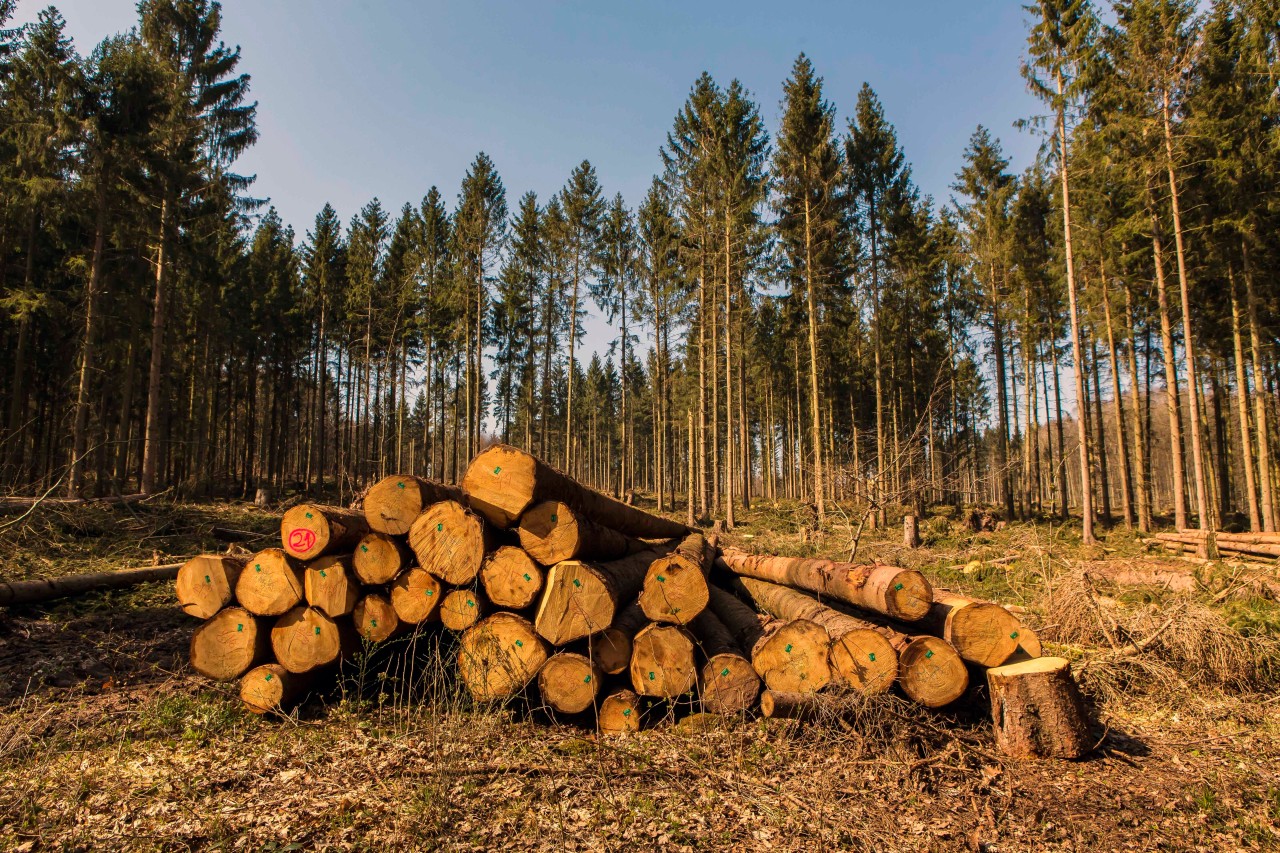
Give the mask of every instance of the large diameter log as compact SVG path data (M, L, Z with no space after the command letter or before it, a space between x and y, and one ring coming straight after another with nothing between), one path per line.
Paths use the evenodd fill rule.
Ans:
M613 499L580 484L528 453L507 445L496 445L479 454L468 468L461 486L469 504L497 527L507 528L514 526L528 508L539 502L553 500L565 502L595 523L636 538L659 539L681 537L689 531L685 525L648 513Z
M486 604L473 589L453 589L444 595L440 607L440 621L446 629L457 632L462 632L476 624L486 612Z
M792 692L815 692L827 686L831 679L829 659L830 639L825 629L809 620L797 619L789 621L777 620L766 627L765 632L751 652L753 668L770 689Z
M858 565L825 560L751 555L735 549L723 549L719 564L734 574L798 588L834 598L867 610L903 621L914 621L927 616L933 600L932 590L928 581L918 571L883 565Z
M348 555L325 555L310 562L304 570L303 576L305 597L308 604L320 610L334 619L351 613L358 599L360 590L351 568L352 558Z
M612 624L622 604L638 594L649 566L658 553L645 551L613 561L595 564L574 560L564 561L550 568L535 618L535 625L539 634L554 645L562 645L601 632Z
M269 655L270 646L267 628L251 612L239 607L227 607L195 629L190 642L189 657L192 668L206 677L222 681L229 681L237 678Z
M480 573L480 581L489 600L497 607L517 610L521 610L533 604L543 587L544 579L543 569L521 548L513 546L500 546L484 558Z
M700 670L699 693L703 709L708 712L719 714L735 714L749 710L755 703L760 692L761 682L750 661L733 638L730 632L711 610L704 610L688 626L696 639L705 661Z
M236 583L245 564L247 558L224 555L202 555L193 558L182 565L177 574L176 583L176 592L179 603L184 612L199 619L209 619L220 610L233 602Z
M358 635L372 643L384 642L396 634L400 626L400 620L393 606L386 596L379 593L367 593L358 600L352 611L352 622Z
M952 594L940 592L927 617L920 624L924 629L948 642L965 661L986 667L1000 666L1018 649L1021 625L1017 617L999 605Z
M695 687L698 671L696 665L693 639L686 630L677 626L652 623L638 632L633 640L630 672L633 689L641 695L670 698L685 694Z
M263 616L280 616L304 601L305 595L302 563L278 548L268 548L251 556L239 576L235 588L235 597L238 603L251 612Z
M408 533L414 521L430 505L445 500L462 501L462 494L459 488L410 475L403 474L385 477L371 487L363 499L364 514L370 529L379 533L396 536Z
M406 542L399 538L379 532L371 532L362 538L354 550L352 563L355 574L364 585L381 585L389 582L412 563L413 555Z
M266 663L253 668L241 677L239 695L246 709L255 714L284 713L291 707L302 692L309 680L305 675L291 673L278 663Z
M1088 751L1091 745L1088 718L1083 699L1070 671L1069 661L1058 657L1043 657L986 670L997 746L1006 754L1017 758L1046 757L1074 759Z
M633 691L626 689L618 689L603 698L597 711L597 727L602 734L625 734L637 732L640 728L641 723L642 707L640 697Z
M607 674L616 675L628 670L632 655L632 646L635 635L648 624L648 620L637 603L633 602L619 613L613 624L603 631L588 638L590 658Z
M174 563L165 565L106 572L87 573L62 577L11 582L0 582L0 606L37 603L91 591L129 587L149 582L174 580L185 563Z
M336 662L342 654L344 640L339 624L315 607L299 606L280 617L271 630L271 646L277 661L287 670L294 673L303 673Z
M673 551L654 560L647 571L639 597L639 602L647 617L653 621L688 624L700 614L709 602L709 587L707 576L713 563L715 552L700 533L691 533L682 540Z
M295 558L306 561L328 553L351 552L362 537L369 532L368 522L360 511L315 504L301 504L290 509L284 514L281 524L281 540L285 551Z
M742 577L736 583L761 610L781 620L807 620L823 627L831 639L829 662L834 682L862 692L871 694L889 691L898 675L898 654L889 640L876 626L825 606L810 594L768 582Z
M450 585L461 586L469 584L477 577L485 556L487 536L483 520L460 503L449 500L432 504L415 521L409 532L409 543L421 567Z
M497 612L463 632L458 657L458 674L476 701L483 702L505 699L522 691L536 675L548 656L547 645L527 620L509 612Z
M440 605L444 595L443 587L439 580L421 567L412 567L401 573L390 587L390 601L400 621L410 626L431 621L437 617Z
M555 711L567 714L581 713L592 706L599 692L603 676L601 670L586 656L571 652L559 652L550 656L538 671L538 685L543 701Z
M520 518L517 532L521 547L540 564L547 566L569 559L610 560L646 549L645 543L595 523L562 501L544 501L529 508Z

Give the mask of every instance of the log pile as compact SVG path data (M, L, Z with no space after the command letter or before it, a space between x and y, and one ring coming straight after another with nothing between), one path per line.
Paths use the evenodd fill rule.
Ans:
M1220 555L1272 562L1280 557L1280 533L1233 533L1185 529L1175 532L1156 533L1148 542L1154 542L1179 553L1189 550L1199 557L1214 559Z
M255 713L282 711L302 695L310 678L360 651L417 629L457 633L456 673L475 702L525 702L551 715L596 725L603 732L635 731L654 709L680 705L708 712L805 718L863 695L896 691L927 708L943 708L964 696L975 674L1038 657L1039 646L1013 613L997 605L936 590L920 572L891 566L763 556L723 547L702 533L587 488L523 451L500 444L477 455L458 489L404 474L385 478L367 491L360 510L307 504L291 507L281 521L281 544L241 560L198 556L181 569L176 588L183 611L206 621L192 634L192 668L211 679L240 681L240 698ZM1019 696L1041 703L1053 684L1071 682L1056 674L1027 693L1009 687L1002 692L1001 720L1019 720ZM1010 727L1010 743L1058 743L1042 732L1022 736ZM1069 697L1061 703L1064 715L1078 704Z

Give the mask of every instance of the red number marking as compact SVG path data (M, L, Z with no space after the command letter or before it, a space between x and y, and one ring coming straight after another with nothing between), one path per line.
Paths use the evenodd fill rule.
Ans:
M299 553L306 553L310 551L314 545L316 540L316 535L313 531L303 528L292 530L289 536L288 542L288 546L291 551Z

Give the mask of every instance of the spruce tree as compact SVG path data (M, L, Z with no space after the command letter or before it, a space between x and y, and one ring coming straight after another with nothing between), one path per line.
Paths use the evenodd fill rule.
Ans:
M592 280L599 266L600 254L599 240L604 207L596 171L589 161L584 160L574 169L560 195L567 227L568 279L569 291L568 334L570 367L566 392L565 437L565 470L573 474L575 461L573 408L575 350L582 333L580 295L583 285Z

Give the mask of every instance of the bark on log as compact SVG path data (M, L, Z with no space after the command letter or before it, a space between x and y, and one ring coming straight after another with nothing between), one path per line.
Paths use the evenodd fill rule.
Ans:
M248 560L236 583L235 596L238 603L251 612L263 616L279 616L301 603L305 597L302 564L279 548L269 548L252 555Z
M373 643L385 642L399 632L400 620L393 606L386 596L379 593L367 593L358 600L352 612L352 622L358 634L366 640Z
M681 537L689 531L683 524L644 512L579 484L530 454L508 445L496 445L479 454L470 464L461 486L470 506L500 528L512 528L529 507L541 501L556 500L566 503L597 524L637 538L658 539Z
M522 691L535 676L548 657L548 647L528 621L512 613L498 612L488 617L463 633L458 658L458 674L476 701L484 702L508 698Z
M277 661L289 671L295 673L304 673L337 661L344 650L344 639L339 624L316 608L303 605L295 608L279 618L271 630L271 646Z
M603 631L588 638L589 655L604 672L611 675L617 675L629 669L632 653L632 646L635 635L648 624L648 620L637 603L633 602L622 610L615 619L614 623Z
M562 501L543 501L527 509L519 520L518 535L521 547L541 565L550 566L567 559L611 560L646 549L646 543L595 523Z
M709 585L707 577L715 558L715 552L700 533L691 533L679 542L672 552L654 560L647 571L639 597L639 602L647 617L655 622L667 622L684 625L689 623L703 611L709 600Z
M490 601L498 607L516 610L522 610L534 603L542 589L545 578L543 569L521 548L513 546L500 546L486 557L480 571L480 580Z
M312 504L301 504L290 509L284 514L281 524L281 538L283 547L287 553L300 560L307 561L328 553L351 552L362 538L369 532L368 524L361 512L342 508Z
M929 614L920 624L925 631L941 638L951 645L963 660L985 667L999 666L1008 660L1018 647L1021 624L1017 617L999 605L940 591Z
M611 625L623 603L634 598L638 593L649 565L659 555L651 551L644 551L618 560L595 564L572 560L562 562L550 568L535 618L538 633L553 645L562 645L598 633Z
M749 659L733 638L728 628L708 609L701 612L689 625L705 662L700 669L699 694L703 709L708 712L719 714L735 714L749 710L755 704L761 688L761 682Z
M761 713L768 718L804 721L834 721L842 719L861 704L856 697L847 695L791 693L767 690L761 694L760 701Z
M695 659L693 639L686 630L678 626L651 623L639 631L633 639L630 672L633 690L642 695L669 698L685 694L694 688L698 672Z
M478 576L487 548L488 534L482 519L459 502L449 500L433 504L421 514L410 529L409 543L421 567L451 586L469 585Z
M371 487L364 497L363 504L365 518L371 530L387 535L398 536L408 533L413 523L429 505L445 500L463 501L462 492L458 487L443 484L411 475L404 474L385 477Z
M759 556L732 549L723 549L719 564L734 574L811 591L902 621L914 621L927 616L933 599L932 589L928 581L918 571L883 565L857 565L826 560Z
M129 587L149 582L174 580L185 563L174 563L159 566L74 575L62 577L11 582L0 582L0 606L37 603L92 591Z
M892 687L898 675L898 654L889 640L875 625L825 606L810 594L752 578L738 578L736 583L761 610L777 618L785 620L805 619L823 627L831 639L829 660L833 682L870 694L886 692Z
M543 700L551 709L564 714L577 714L591 708L597 697L603 677L601 670L587 657L581 654L562 651L550 656L539 670L538 677L539 690Z
M336 619L351 613L359 597L360 589L351 569L352 558L348 555L326 555L310 562L304 570L303 577L305 598L308 604L319 609L331 618Z
M413 553L403 539L379 532L371 532L362 538L355 548L353 556L353 569L361 582L368 585L379 585L388 583L412 563Z
M267 627L247 610L239 607L227 607L195 629L190 642L189 657L192 668L206 677L221 681L228 681L238 678L255 665L265 660L271 651Z
M641 700L637 694L627 689L618 689L603 698L597 712L597 727L602 734L626 734L640 731L642 712Z
M743 651L749 654L763 636L764 626L758 613L734 595L713 584L709 589L709 609L729 631L737 644Z
M473 589L453 589L445 594L440 605L440 619L445 628L457 632L462 632L476 624L487 611L486 603Z
M1004 754L1020 758L1054 758L1075 759L1086 753L1092 744L1084 701L1071 674L1068 660L1056 657L1040 658L989 669L987 673L996 743Z
M222 555L202 555L193 558L182 565L178 571L175 584L177 597L182 610L189 615L201 619L209 619L220 610L233 602L236 583L247 560L245 557Z
M278 663L266 663L253 668L243 675L240 682L239 695L246 709L255 714L286 714L301 695L310 680L306 675L291 673Z
M390 600L399 620L408 625L415 625L434 620L438 615L439 607L444 594L442 585L439 580L421 567L411 567L400 574L390 587Z

